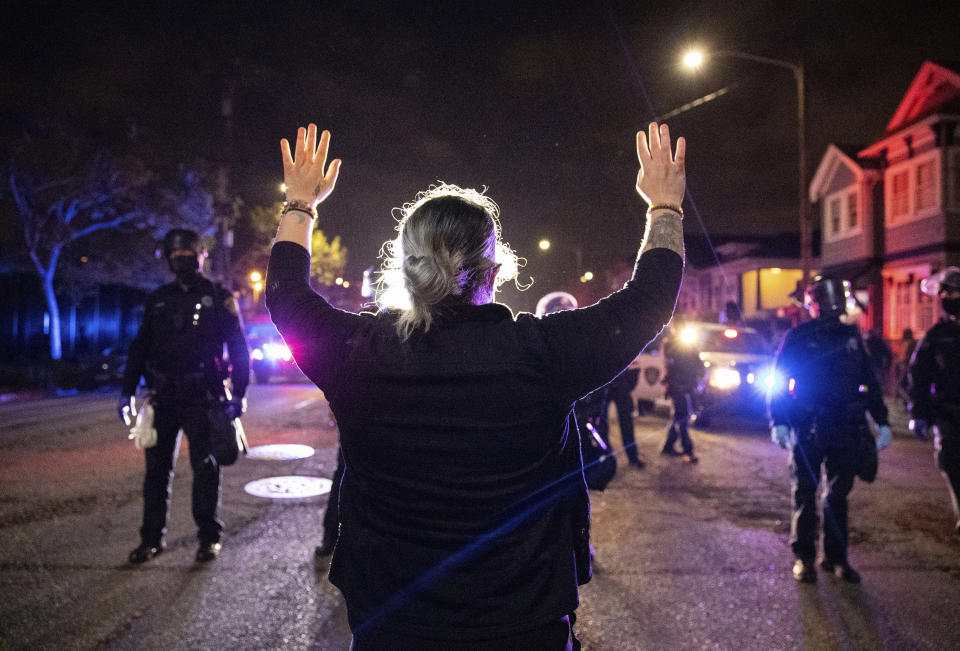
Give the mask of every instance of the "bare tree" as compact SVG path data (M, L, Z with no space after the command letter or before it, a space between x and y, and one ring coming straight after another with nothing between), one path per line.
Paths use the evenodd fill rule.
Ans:
M62 355L59 308L54 279L64 246L99 231L149 228L158 233L173 224L207 230L212 222L212 200L195 175L181 170L179 187L166 186L154 173L135 161L119 162L107 154L99 153L86 160L55 160L53 167L38 174L12 164L9 169L8 184L21 221L27 252L41 279L50 320L49 334L51 359L60 359Z

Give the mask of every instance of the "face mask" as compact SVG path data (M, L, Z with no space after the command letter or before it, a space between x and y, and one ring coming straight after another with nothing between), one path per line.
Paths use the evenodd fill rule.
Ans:
M195 279L199 274L199 261L197 255L179 255L171 258L169 262L170 269L176 274L178 280L186 284Z
M950 316L957 317L960 313L960 298L946 298L946 297L941 300L943 310Z

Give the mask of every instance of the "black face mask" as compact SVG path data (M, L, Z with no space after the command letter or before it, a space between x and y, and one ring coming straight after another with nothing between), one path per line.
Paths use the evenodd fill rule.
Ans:
M199 275L199 260L197 255L179 255L173 257L169 260L169 264L171 271L176 274L178 281L184 284L189 284L196 280Z
M941 300L943 310L950 316L957 317L960 313L960 298L946 298L946 297Z

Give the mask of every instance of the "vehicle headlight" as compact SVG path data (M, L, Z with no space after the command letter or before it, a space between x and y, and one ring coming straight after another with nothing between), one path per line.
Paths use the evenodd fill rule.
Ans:
M723 390L738 387L741 383L741 377L739 372L735 369L723 367L716 367L711 371L709 381L710 386Z
M783 374L771 367L758 370L756 386L760 389L770 394L775 394L784 390L786 386L785 378Z
M263 344L264 353L272 360L280 359L286 362L290 361L293 358L289 348L284 344L273 343Z
M264 359L264 355L263 351L259 348L255 348L251 353L251 357L255 360L259 361Z

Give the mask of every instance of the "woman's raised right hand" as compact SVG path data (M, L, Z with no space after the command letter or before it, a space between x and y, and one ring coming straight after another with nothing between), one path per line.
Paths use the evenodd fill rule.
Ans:
M677 138L676 155L671 155L670 133L667 125L650 122L649 127L649 138L643 130L637 133L637 152L641 168L638 173L636 185L637 191L650 206L669 206L680 207L685 191L685 141L683 137Z
M328 166L326 161L329 149L330 133L324 129L317 145L317 126L311 122L307 128L299 127L295 150L291 153L290 142L285 138L281 140L281 145L287 201L303 201L314 207L325 199L333 191L338 175L341 163L340 159L333 159Z

